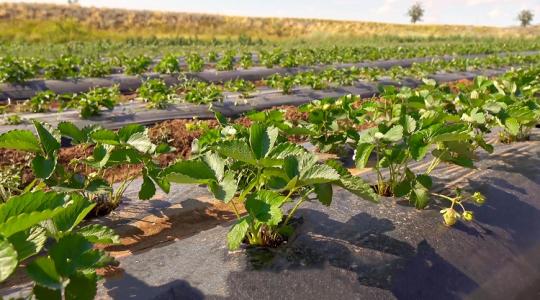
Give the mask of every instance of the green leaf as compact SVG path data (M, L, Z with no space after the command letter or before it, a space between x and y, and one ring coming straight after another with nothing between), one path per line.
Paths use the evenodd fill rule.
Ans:
M257 162L254 156L249 147L246 143L242 141L235 140L231 141L224 142L219 144L217 151L218 153L227 158L231 158L235 160L245 162L249 164L255 165Z
M409 149L413 158L414 159L418 161L424 158L427 153L429 149L429 145L425 141L425 136L421 133L416 133L411 136L411 137L409 141Z
M100 143L110 145L118 145L120 144L118 135L112 131L105 129L100 129L95 131L90 134L91 138L97 143Z
M335 184L364 199L375 203L379 203L379 197L374 191L368 183L361 178L357 176L353 176L341 163L335 160L330 160L325 163L337 171L341 178L333 184Z
M0 224L6 222L9 218L17 216L23 213L28 213L61 207L65 204L65 195L53 192L35 191L37 192L29 192L10 198L10 201L0 204Z
M278 129L274 127L266 127L262 125L258 124L253 124L250 129L250 145L255 159L259 160L267 156L274 146L279 133Z
M73 144L78 144L85 143L88 139L88 137L86 133L81 130L71 122L62 122L58 124L58 129L63 137L64 136L71 138Z
M63 210L54 216L52 220L55 227L57 231L61 232L65 232L70 231L83 221L87 214L95 207L96 203L91 202L87 199L77 194L73 194L71 197L72 203Z
M47 155L49 155L55 151L57 151L61 146L59 142L53 135L50 131L46 129L44 125L38 121L34 121L34 125L38 134L42 146L44 151Z
M315 164L308 168L302 168L300 174L300 181L305 185L309 185L319 183L323 183L332 182L340 179L339 175L335 169L327 165L321 164Z
M86 253L92 250L93 245L84 236L71 233L70 234L64 235L49 251L50 256L54 262L57 272L64 277L70 277L78 269L83 268L88 268L92 267L97 259L92 258L89 261Z
M214 174L214 178L218 181L219 181L223 178L224 174L225 164L224 160L217 154L215 153L208 152L204 155L203 159L213 172Z
M236 193L237 189L237 182L234 177L235 174L232 172L227 172L224 176L220 182L213 181L209 184L209 188L212 193L217 200L221 200L227 203L232 199Z
M383 139L388 142L396 142L402 139L403 135L403 126L399 125L397 125L393 127L384 134Z
M404 120L403 124L404 123L403 127L405 131L406 132L410 134L414 132L416 129L417 124L415 119L410 116L405 116Z
M56 161L56 157L50 158L52 159L47 159L41 156L42 155L37 155L32 161L32 169L36 177L42 179L48 179L54 172L55 171L57 162Z
M247 219L247 217L243 217L235 223L227 235L227 239L228 249L231 250L235 250L239 248L247 233L249 228L249 223Z
M359 168L365 168L368 162L370 156L375 146L374 144L360 143L362 144L359 144L356 150L355 157L356 166Z
M429 191L423 186L419 183L417 183L411 191L409 201L418 209L422 209L426 207L429 202Z
M35 284L32 291L37 300L62 300L62 298L61 289L51 289Z
M314 184L316 194L318 199L323 205L328 206L331 204L332 200L333 193L332 186L330 183L323 183L319 184Z
M397 197L402 197L408 195L411 191L411 180L407 179L404 179L404 180L400 182L394 187L393 192L394 196Z
M108 227L102 225L94 224L90 225L77 229L77 233L83 236L92 243L97 244L119 244L120 240L119 236L115 232L114 230Z
M299 175L300 171L299 170L299 163L298 158L293 156L290 156L285 158L283 164L283 168L288 178L290 179L294 178Z
M206 183L210 180L217 180L214 172L208 165L208 164L202 161L191 160L189 161L180 161L170 166L164 171L168 180L172 182L180 183L184 183L197 184Z
M520 125L516 118L507 118L505 121L505 127L508 132L512 135L515 136L519 134Z
M37 153L41 152L41 146L39 141L36 137L31 131L27 130L13 130L0 135L0 148L10 149L23 151Z
M16 268L18 264L18 255L16 250L12 244L7 240L0 237L0 283L6 279L13 273Z
M139 199L144 200L148 200L152 198L155 194L156 192L156 188L154 183L147 175L143 175L143 182L141 186L141 188L138 194Z
M250 216L256 219L261 222L265 223L271 226L277 226L281 221L283 216L280 208L286 199L286 198L276 193L271 191L262 190L255 193L251 194L248 198L245 203L246 209L249 213Z
M30 277L38 284L43 287L46 287L54 290L62 288L62 281L61 277L57 271L55 264L51 258L47 257L37 257L33 262L28 265L26 269Z
M120 141L123 142L127 142L134 134L139 133L144 133L146 130L144 126L139 124L130 124L121 128L118 132L118 136Z
M13 246L17 252L18 261L22 261L30 257L39 253L43 247L47 238L45 229L41 227L33 227L24 231L17 232L8 238L9 241Z
M138 151L144 153L152 153L155 151L156 147L151 141L146 132L147 131L143 132L139 132L132 134L129 138L126 143Z
M424 187L429 190L431 188L433 184L432 179L429 175L425 174L420 174L416 176L416 181L418 182Z
M65 300L92 300L95 298L97 291L97 284L98 278L95 273L84 273L78 272L69 277L69 283L65 289Z

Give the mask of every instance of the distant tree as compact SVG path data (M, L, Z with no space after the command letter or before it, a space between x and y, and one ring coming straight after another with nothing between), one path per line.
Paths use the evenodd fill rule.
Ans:
M409 10L408 11L408 15L410 18L412 23L414 24L422 20L425 11L421 3L417 2L418 3L413 4Z
M530 10L525 10L527 9L523 10L518 14L518 19L520 22L522 27L526 27L530 25L534 17L534 15L532 11Z
M68 0L68 4L78 4L79 0Z

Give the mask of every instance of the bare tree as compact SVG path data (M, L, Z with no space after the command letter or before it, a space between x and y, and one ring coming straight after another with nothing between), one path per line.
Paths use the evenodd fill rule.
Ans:
M524 9L526 10L523 10L519 13L517 18L520 22L522 27L526 27L530 25L534 17L534 13L530 10Z
M423 20L422 19L425 11L421 3L417 2L411 6L407 13L411 20L411 23L415 24L416 23Z

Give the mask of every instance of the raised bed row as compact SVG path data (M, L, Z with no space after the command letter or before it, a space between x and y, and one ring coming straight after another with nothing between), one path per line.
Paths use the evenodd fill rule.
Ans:
M128 124L135 123L149 125L165 120L176 119L190 119L195 118L204 119L213 118L214 114L207 105L196 105L186 104L171 105L167 110L150 110L139 104L122 105L115 107L113 111L104 111L100 116L85 120L81 119L76 111L68 111L60 113L46 113L22 115L23 119L36 119L56 126L61 121L71 121L80 127L88 125L98 125L110 129L117 129ZM260 110L282 105L291 105L298 106L314 99L321 99L327 97L337 97L349 94L360 95L363 99L378 95L378 85L387 85L415 87L423 83L419 80L413 79L405 79L400 81L386 80L381 80L374 83L360 82L353 86L347 87L335 87L325 90L299 89L288 95L283 95L279 92L267 93L248 99L246 104L238 104L238 99L234 97L227 98L222 102L212 104L212 109L219 112L228 117L234 117L249 111ZM486 70L470 72L446 73L436 74L428 77L441 83L473 78L480 75L493 76L504 74L507 68L495 70ZM32 124L21 124L19 125L5 125L0 127L0 133L15 129L33 129Z
M0 101L15 100L24 100L30 98L40 91L50 90L58 94L75 93L85 92L96 87L109 87L117 84L122 93L130 93L135 91L142 83L145 79L152 78L161 77L170 85L177 84L184 79L171 75L163 75L155 73L150 73L141 76L113 75L102 78L83 78L67 80L40 80L42 79L30 80L23 84L0 84ZM196 73L189 72L182 74L187 78L197 79L202 81L215 83L238 79L242 79L252 81L260 80L274 74L289 75L311 70L316 71L324 70L330 66L327 65L319 65L319 66L288 68L271 68L257 67L246 70L224 71L214 71L210 70ZM331 66L337 68L349 68L354 66L360 68L366 67L371 68L389 69L396 66L407 68L416 63L430 62L434 57L428 57L426 58L419 58L356 63L336 64ZM478 58L485 57L488 55L482 54L476 55L450 56L436 57L445 61L450 61L456 58ZM527 51L525 52L500 54L500 56L511 55L537 55L538 51Z

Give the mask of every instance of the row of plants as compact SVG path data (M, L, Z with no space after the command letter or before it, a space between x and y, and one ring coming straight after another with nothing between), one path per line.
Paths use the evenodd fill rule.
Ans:
M123 72L129 75L138 75L151 71L163 74L171 74L185 71L198 72L202 71L207 67L211 67L221 71L238 69L248 69L255 65L271 68L276 66L287 67L309 66L323 64L346 63L353 63L372 60L435 56L447 54L471 54L471 49L467 44L461 45L451 45L379 48L375 47L341 47L335 46L331 48L301 48L261 50L254 53L250 51L238 52L230 49L219 54L215 51L210 50L205 55L196 52L186 53L168 53L156 62L149 56L143 54L130 56L121 55L104 58L98 54L94 57L79 56L72 54L63 54L57 58L48 60L33 58L8 56L0 57L0 82L21 83L33 78L60 79L83 77L102 77L114 73ZM475 47L476 54L493 53L494 49L504 48L511 51L510 47L481 48ZM531 44L530 49L536 49L535 44Z
M26 130L16 130L0 135L0 147L30 153L34 180L24 188L3 186L4 203L0 204L0 262L0 282L8 279L19 265L23 265L34 284L33 293L37 299L91 299L96 295L97 269L115 263L106 253L94 248L93 244L114 244L119 240L112 230L100 225L87 225L82 221L87 215L106 213L118 206L127 187L138 175L124 178L120 185L114 187L102 177L104 172L114 166L132 164L141 166L143 182L138 196L143 200L152 198L158 188L167 193L173 183L205 185L215 198L231 205L238 216L226 239L230 250L238 249L243 244L255 246L276 247L289 238L295 229L295 214L305 201L317 201L324 205L331 205L334 186L343 188L365 200L379 202L383 196L408 199L412 206L422 210L429 204L440 205L440 201L449 202L441 211L445 225L452 226L459 218L470 222L474 217L466 202L481 204L486 200L479 192L459 190L443 194L434 193L431 172L442 163L474 168L475 153L481 149L491 153L494 147L486 142L486 135L500 127L501 142L512 142L526 139L530 131L540 120L540 104L538 98L540 91L539 68L525 68L511 71L496 80L478 76L473 83L439 86L429 79L419 89L384 87L380 98L362 102L354 96L317 100L301 107L300 111L306 114L305 120L294 124L285 120L282 112L276 110L249 113L250 125L232 124L216 112L218 127L206 129L193 144L191 157L161 167L156 161L158 156L174 150L167 143L153 144L148 135L148 129L140 125L128 125L116 132L94 126L79 128L68 122L60 123L56 128L34 121L36 134ZM347 149L355 149L354 160L358 168L371 166L378 177L374 183L352 175L339 160L320 161L316 155L290 140L292 136L304 136L322 152L336 153L343 157L349 155ZM58 158L61 137L70 139L72 144L92 148L92 156L72 160L69 165L81 165L88 172L77 172L60 164ZM412 168L412 162L429 159L431 163L424 169Z
M318 72L308 71L286 76L274 74L260 83L279 90L284 94L290 94L295 87L302 86L308 86L316 90L325 89L332 85L343 86L349 86L360 80L368 80L375 81L388 76L396 81L405 78L422 78L439 70L452 71L469 71L482 68L495 68L515 64L519 65L536 64L538 60L538 55L531 56L488 56L484 58L470 59L455 59L450 61L434 60L430 62L413 64L410 68L394 67L387 70L376 68L357 68L353 67L342 69L331 68ZM254 83L241 79L226 82L222 86L183 78L181 84L170 87L161 79L150 79L144 82L137 91L137 99L147 102L149 108L166 109L171 104L185 102L199 104L207 104L224 99L223 90L239 93L241 98L248 99L257 88ZM26 102L20 111L45 112L50 111L51 106L57 105L59 109L72 108L80 110L82 118L87 118L99 114L101 106L111 110L120 98L117 87L94 89L87 93L70 95L57 95L50 91L41 92ZM5 120L9 124L17 123L19 120Z

